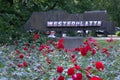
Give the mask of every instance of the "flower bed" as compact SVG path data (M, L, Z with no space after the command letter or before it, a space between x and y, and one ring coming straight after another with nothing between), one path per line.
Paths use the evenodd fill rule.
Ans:
M73 49L65 49L64 46L63 42L64 42L62 38L57 41L49 40L45 43L43 44L38 42L43 38L41 36L41 39L37 33L33 38L34 38L32 42L30 43L22 41L18 41L18 43L14 45L5 45L0 47L0 79L3 80L119 80L120 78L120 62L119 64L120 58L119 59L120 55L119 49L120 50L119 46L120 46L118 41L116 41L111 38L109 40L105 41L101 41L97 42L97 41L91 38L90 38L83 43L85 44L80 46L80 47Z

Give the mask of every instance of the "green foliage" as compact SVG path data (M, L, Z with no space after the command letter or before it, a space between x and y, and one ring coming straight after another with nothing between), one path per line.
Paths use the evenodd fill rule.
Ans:
M117 31L115 34L118 36L120 36L120 31Z
M97 35L96 31L93 31L88 35L92 36L97 37Z
M46 11L56 9L66 10L67 12L74 13L81 13L85 11L96 10L107 10L109 14L109 18L112 20L117 22L118 26L120 25L119 20L120 22L120 8L119 10L120 5L120 1L118 0L113 0L115 1L111 0L61 0L63 1L59 0L0 0L0 8L1 6L0 11L0 31L5 32L11 33L7 31L16 30L18 28L23 27L23 26L29 18L32 13L32 12L37 11Z
M68 31L67 34L67 36L76 36L76 32L74 31Z
M0 68L4 68L4 65L1 61L0 64Z

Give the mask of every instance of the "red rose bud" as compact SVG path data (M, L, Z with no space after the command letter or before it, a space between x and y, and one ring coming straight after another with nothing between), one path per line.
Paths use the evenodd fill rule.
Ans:
M23 64L18 64L17 66L20 68L24 67L23 66Z
M39 40L40 35L37 33L35 33L33 37L34 39L35 42L38 38Z
M113 38L111 38L105 41L109 42L113 42L114 41Z
M82 80L82 74L81 73L77 73L74 75L72 75L72 80Z
M39 47L39 51L43 50L45 47L46 46L42 45Z
M73 68L69 68L67 72L67 74L71 76L72 75L74 75L75 71L75 69Z
M59 75L58 80L65 80L64 77L65 76L60 76Z
M62 73L64 69L62 66L58 66L57 68L57 72L60 73Z
M74 58L75 58L75 54L72 54L71 57Z
M100 71L103 71L104 69L104 64L103 63L99 61L100 62L96 62L95 65L96 69Z
M27 50L29 49L26 47L24 47L25 52Z
M19 57L21 59L25 58L24 57L24 54L20 54Z
M25 60L23 63L24 68L25 67L29 66L28 65L28 64Z
M76 64L74 64L74 68L77 70L80 70L80 66Z
M103 80L103 79L95 76L91 78L89 79L91 80Z
M15 53L18 54L19 52L19 50L16 50Z
M46 61L49 65L51 62L47 57Z
M91 49L92 55L95 55L96 54L96 50L95 49Z
M77 58L73 58L71 61L72 63L73 61L73 63L77 61Z
M65 48L64 47L63 43L58 43L57 46L57 48L61 50Z

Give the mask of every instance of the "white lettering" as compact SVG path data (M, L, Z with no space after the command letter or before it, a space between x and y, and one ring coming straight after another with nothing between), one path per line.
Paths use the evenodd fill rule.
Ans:
M58 26L62 26L62 21L58 21Z
M77 27L82 26L101 26L102 22L103 21L48 21L47 24L48 27L52 27L57 26L55 27L60 26L69 26L67 27L73 26L71 27L75 26L79 26Z
M49 26L53 26L53 21L48 21L47 24Z

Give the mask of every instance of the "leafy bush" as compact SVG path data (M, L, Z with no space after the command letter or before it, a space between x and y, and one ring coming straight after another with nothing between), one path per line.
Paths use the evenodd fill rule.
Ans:
M115 34L118 36L120 36L120 31L117 31Z
M92 33L91 31L89 35L95 37L97 37L97 35L96 31L93 30Z

